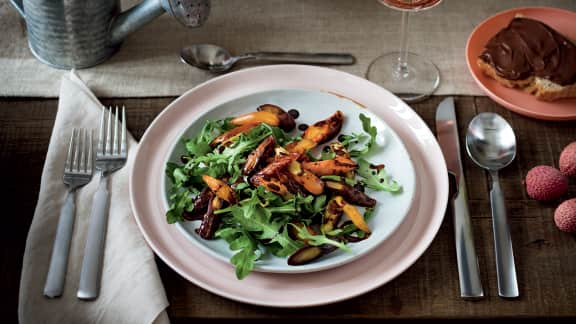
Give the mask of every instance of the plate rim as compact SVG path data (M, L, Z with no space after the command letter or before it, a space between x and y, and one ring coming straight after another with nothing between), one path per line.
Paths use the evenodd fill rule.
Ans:
M465 59L469 71L476 83L490 98L508 109L521 115L536 119L554 121L563 121L576 120L576 110L572 113L550 115L542 112L539 112L524 108L515 103L508 100L498 95L488 87L478 74L475 67L476 61L471 59L472 54L471 51L472 41L479 35L479 31L492 21L501 17L520 11L527 11L531 10L555 12L566 15L572 15L576 17L576 12L560 8L541 6L526 6L508 9L497 13L485 19L476 26L470 34L467 40L465 50ZM576 104L576 99L566 99L573 100ZM522 91L517 89L513 90ZM533 100L537 100L535 97ZM547 104L551 104L549 101Z
M419 239L414 239L414 246L393 265L386 275L380 273L378 278L367 278L358 286L336 295L320 297L298 298L287 300L263 300L253 297L247 297L237 293L230 292L230 288L215 287L188 273L181 262L173 255L168 255L171 249L166 249L166 255L163 254L164 248L160 243L153 240L138 215L140 208L136 202L137 198L134 188L137 184L134 175L138 169L136 164L132 167L129 185L130 193L130 200L136 221L147 243L151 246L153 251L173 270L178 273L192 283L210 292L229 299L249 304L273 307L307 307L327 304L349 299L374 289L390 281L405 271L424 254L436 236L443 221L448 195L448 178L437 174L432 174L429 181L434 185L438 185L435 198L428 201L434 208L426 220L426 226L422 229L425 240ZM289 71L296 74L310 74L314 75L318 73L346 78L355 83L359 83L368 88L395 98L397 105L393 107L397 116L408 118L420 127L414 130L413 138L416 142L423 141L422 137L433 142L431 146L425 148L425 151L431 150L438 159L433 160L434 164L427 163L435 170L443 172L446 166L439 147L432 132L419 115L403 102L386 90L360 77L344 72L323 67L292 65L274 65L253 68L242 70L218 77L194 87L169 104L152 122L142 137L141 142L136 151L136 161L143 152L144 142L153 142L152 135L158 124L169 114L173 107L177 107L192 91L199 91L215 82L237 77L252 73L252 74ZM263 280L268 280L272 276L302 276L298 274L265 274L257 276ZM214 261L219 271L230 271L230 266L219 261ZM412 231L423 226L420 222L407 230ZM423 152L423 144L419 144L418 149ZM244 279L251 283L253 279ZM325 86L317 88L325 90ZM418 211L419 215L424 212ZM421 200L419 196L419 205Z

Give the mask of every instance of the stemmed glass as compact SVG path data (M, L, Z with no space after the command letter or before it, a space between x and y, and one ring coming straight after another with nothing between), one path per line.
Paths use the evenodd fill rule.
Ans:
M431 8L439 4L442 0L377 0L381 3L391 8L402 11L401 36L401 44L399 52L386 53L378 57L370 64L367 74L368 79L382 86L407 102L415 102L424 99L433 93L438 87L440 83L440 75L437 67L430 61L424 57L407 51L407 42L409 21L410 13Z

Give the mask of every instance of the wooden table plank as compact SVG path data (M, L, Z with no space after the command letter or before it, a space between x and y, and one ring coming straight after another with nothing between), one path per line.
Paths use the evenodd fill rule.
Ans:
M495 271L487 175L462 152L482 277L487 298L477 302L465 302L458 297L458 284L451 219L446 218L436 238L423 256L409 269L393 281L377 289L354 299L326 306L298 309L278 309L247 305L231 301L203 290L188 282L158 259L158 265L171 305L168 310L172 319L181 322L191 318L297 318L320 319L367 318L412 319L417 318L576 317L576 237L558 232L551 217L558 202L542 203L528 199L523 186L523 177L530 168L538 164L558 165L558 156L563 147L576 138L576 130L570 122L547 122L522 117L502 108L486 97L456 97L461 144L463 146L466 127L475 114L484 111L494 111L505 117L517 131L518 149L517 159L501 173L501 181L505 193L511 225L521 296L518 300L504 300L498 297ZM16 321L18 286L26 236L36 203L42 166L57 108L57 100L0 98L0 180L3 185L3 199L6 207L1 242L0 282L4 290L0 317L11 322ZM125 104L128 108L127 117L129 130L139 139L154 118L174 98L145 98L141 99L106 99L103 104ZM443 97L435 97L413 106L434 132L435 109ZM568 197L576 195L576 181L571 178Z

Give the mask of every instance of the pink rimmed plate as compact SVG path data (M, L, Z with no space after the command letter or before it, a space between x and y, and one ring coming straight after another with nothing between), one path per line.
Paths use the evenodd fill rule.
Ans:
M130 181L130 194L136 220L145 238L157 255L178 273L195 284L218 295L238 301L253 304L278 307L297 307L319 305L344 300L364 293L387 283L405 270L419 258L434 238L443 219L448 193L448 188L445 163L434 136L418 115L399 99L387 91L364 79L342 72L325 68L291 65L276 65L243 70L213 79L189 91L173 102L158 116L145 133L139 146ZM170 154L174 143L198 116L204 112L239 98L259 93L284 89L298 89L336 94L368 109L386 123L401 139L411 159L415 174L415 181L413 198L407 214L386 240L357 260L328 270L309 273L278 273L254 272L242 281L236 279L233 267L226 262L212 256L202 249L194 248L188 237L175 226L166 224L163 186L165 157Z

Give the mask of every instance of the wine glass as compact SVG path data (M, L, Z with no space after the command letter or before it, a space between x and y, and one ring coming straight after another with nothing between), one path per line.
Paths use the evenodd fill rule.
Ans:
M386 53L378 57L370 64L367 74L368 79L382 86L407 102L416 102L424 99L433 93L438 87L440 83L440 76L438 68L430 61L424 57L407 51L407 45L408 29L410 13L431 8L439 4L442 0L377 0L381 3L391 8L402 11L401 36L401 44L399 52Z

